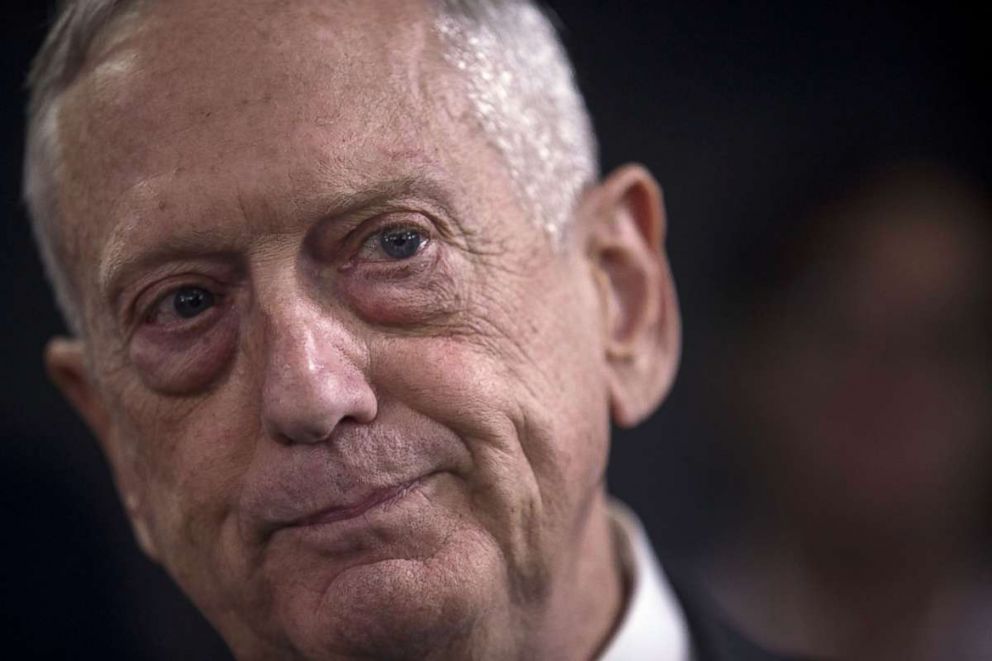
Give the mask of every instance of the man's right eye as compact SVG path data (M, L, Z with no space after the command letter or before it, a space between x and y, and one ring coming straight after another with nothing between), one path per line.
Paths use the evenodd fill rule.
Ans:
M128 327L128 346L130 357L142 381L151 389L164 394L189 394L197 392L211 384L229 362L237 346L238 318L231 309L236 297L229 287L204 275L186 274L183 278L159 283L143 293L143 299L136 306L138 320Z
M197 316L214 305L214 295L207 290L199 287L183 287L175 292L172 296L172 305L176 314L181 318L188 319Z
M205 288L197 286L184 286L170 292L161 298L153 307L147 317L149 323L164 324L171 321L179 323L199 317L216 305L217 301L217 295Z

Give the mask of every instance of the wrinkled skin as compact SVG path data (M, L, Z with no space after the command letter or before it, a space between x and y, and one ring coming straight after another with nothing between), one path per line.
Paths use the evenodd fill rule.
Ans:
M655 409L671 381L678 355L678 318L668 271L659 250L664 226L658 190L646 171L630 166L586 192L562 247L554 247L518 199L501 159L472 120L456 74L445 68L426 8L410 2L189 2L158 3L117 22L93 47L88 68L63 97L58 125L63 161L59 189L64 255L86 323L82 339L55 339L47 349L50 372L102 441L141 547L168 570L241 658L583 658L601 648L622 610L622 582L612 550L603 483L611 412L619 424L634 424ZM417 246L411 255L392 255L382 240L398 233Z

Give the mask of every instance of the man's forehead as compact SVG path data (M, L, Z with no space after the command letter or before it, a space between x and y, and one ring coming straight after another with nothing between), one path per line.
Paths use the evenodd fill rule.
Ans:
M371 45L387 42L402 49L407 36L435 19L435 8L430 0L376 0L372 2L348 0L216 0L130 0L94 43L91 55L99 56L138 35L145 50L167 52L179 63L186 56L195 60L207 53L216 55L225 51L242 50L264 51L270 56L278 50L299 50L307 45L300 40L319 40L332 47L338 45L341 52L353 49L360 42Z
M66 95L60 129L64 152L61 195L71 204L83 205L77 216L84 222L111 225L103 230L88 227L84 233L100 234L101 272L135 231L147 238L157 230L141 225L153 216L193 224L210 214L209 204L227 205L244 194L283 205L321 205L325 200L419 175L457 188L473 177L485 180L491 196L510 187L494 185L492 168L503 169L480 135L474 146L464 139L467 102L440 58L425 8L412 3L344 3L317 0L297 3L156 3L97 46L92 67ZM154 214L159 206L171 206L170 214ZM453 124L460 124L460 135L452 136ZM177 212L175 205L192 207Z
M62 117L78 118L88 131L100 130L100 124L125 122L130 131L120 133L121 124L112 127L114 140L104 144L135 147L194 126L248 118L253 105L266 104L265 116L282 114L302 122L309 120L331 124L340 113L359 108L372 120L388 98L388 106L409 111L394 119L405 117L420 98L426 74L437 84L440 72L425 11L411 11L419 3L345 3L322 0L295 2L188 2L174 0L153 3L120 23L94 47L88 70L65 95ZM367 11L372 6L399 4L395 13ZM121 145L129 136L136 139L136 145Z

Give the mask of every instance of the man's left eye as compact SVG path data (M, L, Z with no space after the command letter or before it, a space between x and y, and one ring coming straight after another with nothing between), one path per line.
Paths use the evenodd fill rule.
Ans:
M382 231L370 238L376 252L380 253L393 260L404 260L413 257L426 246L428 239L422 231L414 228L391 228Z

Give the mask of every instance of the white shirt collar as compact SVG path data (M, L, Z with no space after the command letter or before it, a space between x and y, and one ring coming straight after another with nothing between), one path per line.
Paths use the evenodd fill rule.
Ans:
M610 509L611 518L618 537L621 555L630 584L630 593L623 617L612 639L598 661L690 661L691 657L687 624L678 602L659 565L646 534L635 514L620 502L613 499Z

